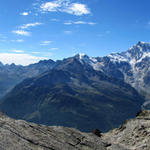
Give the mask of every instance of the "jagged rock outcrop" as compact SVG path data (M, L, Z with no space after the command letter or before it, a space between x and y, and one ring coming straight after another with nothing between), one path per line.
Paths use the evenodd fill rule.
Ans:
M8 117L1 113L0 114L0 150L150 150L150 111L143 111L134 119L129 120L124 124L120 128L114 129L107 133L101 134L103 136L98 136L93 133L84 133L72 128L59 127L53 126L52 127L43 125L39 125L21 120L15 120Z
M103 139L110 142L112 146L108 147L108 150L116 150L118 149L114 147L122 147L122 149L120 150L150 150L150 111L142 111L142 112L138 114L138 116L134 119L133 119L126 121L126 123L119 128L113 130L103 135Z
M42 125L37 125L32 123L28 123L22 120L16 120L9 118L6 116L2 114L0 114L0 150L106 150L106 148L108 144L95 135L93 134L83 133L77 130L72 128L56 127L57 126L50 127Z

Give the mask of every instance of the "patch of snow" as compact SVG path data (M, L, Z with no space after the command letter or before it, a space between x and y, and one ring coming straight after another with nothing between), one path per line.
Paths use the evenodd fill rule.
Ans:
M149 57L150 57L150 52L146 52L148 53L144 53L142 57L137 61L137 63L141 62L144 58Z
M79 58L81 59L86 55L84 53L79 53Z
M92 57L90 58L94 63L98 62L96 58Z
M128 62L128 59L125 57L119 54L111 54L107 56L110 58L112 62L119 62L117 63L124 62Z

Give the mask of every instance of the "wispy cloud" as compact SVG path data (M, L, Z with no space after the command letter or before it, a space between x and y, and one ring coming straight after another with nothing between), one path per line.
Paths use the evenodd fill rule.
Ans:
M46 46L52 43L54 41L43 41L39 44L42 46Z
M78 16L86 15L91 13L89 8L88 8L86 4L78 3L73 3L69 0L53 0L53 1L42 3L44 4L41 4L40 8L42 13L47 12L66 12L66 13Z
M32 34L30 32L22 30L15 30L11 32L18 35L26 36L30 36Z
M17 65L27 65L38 62L38 61L48 59L47 57L39 57L32 55L28 54L12 53L0 53L0 61L5 64L10 64L15 63Z
M32 33L25 30L28 29L28 28L38 26L43 24L44 23L36 22L34 23L32 23L24 24L18 27L18 30L16 30L12 31L12 33L24 36L30 36L31 34ZM21 42L23 41L19 41L17 42Z
M57 48L53 47L55 48L51 48L50 50L54 51L59 49Z
M96 25L96 23L95 22L91 22L81 21L67 21L63 23L66 25L70 25L74 24L81 25Z
M65 33L63 34L71 35L72 33L72 31L67 30L63 32Z
M19 14L23 16L28 16L29 14L29 12L23 12Z
M53 19L50 20L54 22L59 22L61 20L57 19L53 18Z
M22 39L19 39L15 40L11 40L11 42L17 42L20 43L25 41Z
M57 2L59 1L55 1L53 2L47 2L42 4L41 7L42 11L48 11L53 12L59 10L57 9L61 7L61 5Z
M12 52L19 53L23 53L25 51L23 50L11 50Z
M71 21L67 21L63 23L66 25L72 25L74 23Z
M43 24L44 23L36 22L35 23L31 23L25 24L19 27L21 29L26 29L30 27L33 27L38 26Z
M40 52L39 52L38 52L35 51L30 53L34 54L40 54Z

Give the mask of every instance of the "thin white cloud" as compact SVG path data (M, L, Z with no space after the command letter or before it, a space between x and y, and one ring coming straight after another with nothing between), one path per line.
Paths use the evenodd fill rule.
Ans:
M59 22L61 20L57 19L53 18L53 19L50 20L54 22Z
M59 49L58 48L54 48L56 47L49 49L54 51Z
M67 21L63 23L66 25L70 25L74 24L73 21Z
M72 3L71 0L54 0L52 1L43 3L40 7L40 9L42 13L47 12L66 12L66 13L78 16L86 15L91 13L89 8L88 8L86 4L78 3Z
M25 24L19 27L21 29L26 29L30 27L33 27L38 26L43 24L44 23L36 22L35 23L31 23Z
M27 29L30 27L33 27L38 26L43 24L44 23L36 22L34 23L23 24L22 26L18 27L18 30L16 30L12 31L12 33L25 36L29 36L32 34L29 32L24 30ZM17 42L21 42L23 41L19 41Z
M11 42L17 42L20 43L25 41L22 39L19 39L15 40L11 40Z
M96 25L96 23L95 22L91 22L81 21L67 21L63 23L66 25L70 25L74 24L83 25Z
M29 13L27 12L23 12L21 13L20 14L20 15L25 16L29 15Z
M71 35L72 33L72 31L67 30L63 32L65 33L63 34Z
M84 24L91 25L95 25L97 23L93 22L89 22L81 21L77 21L73 23L76 24Z
M96 23L94 22L88 22L89 25L96 25Z
M19 53L24 53L24 50L11 50L12 52Z
M52 43L54 41L43 41L39 44L42 46L46 46Z
M25 65L23 66L27 65L38 62L38 61L48 59L47 57L39 57L28 54L24 54L12 53L0 53L0 61L4 64L10 64L15 63L17 65Z
M82 21L78 21L74 22L74 24L88 24L88 22Z
M30 53L34 54L40 54L40 52L35 52L37 51L33 52Z
M22 30L15 30L11 32L18 35L26 36L30 36L32 34L30 32Z

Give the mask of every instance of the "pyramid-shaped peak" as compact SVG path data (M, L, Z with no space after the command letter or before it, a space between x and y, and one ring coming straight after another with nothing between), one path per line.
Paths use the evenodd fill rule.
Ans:
M142 52L150 52L150 43L148 42L139 41L138 43L130 48L129 51Z
M85 53L79 53L74 56L79 59L89 58Z

